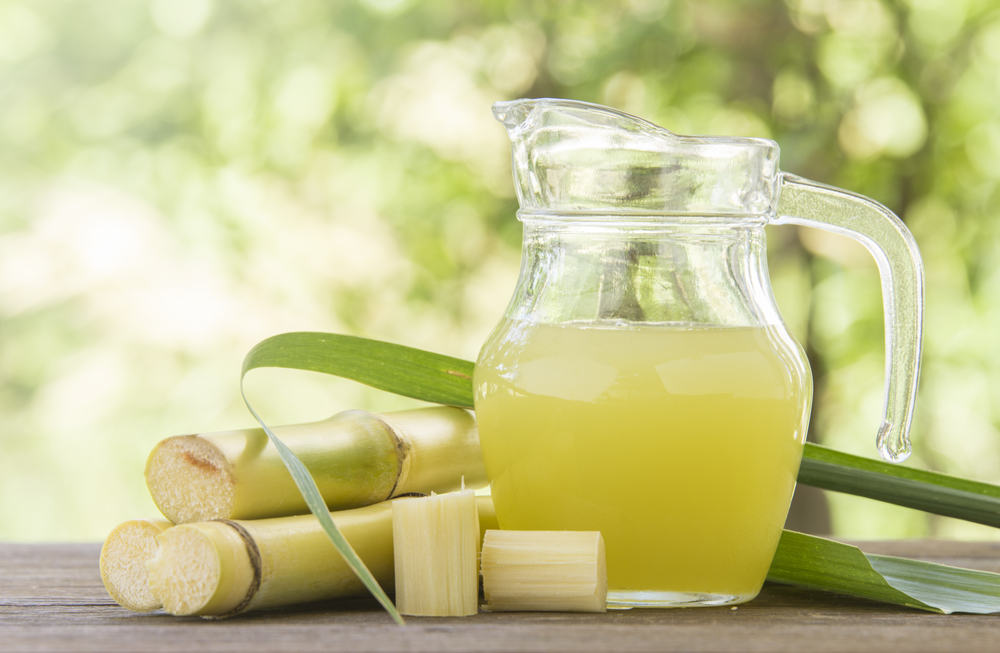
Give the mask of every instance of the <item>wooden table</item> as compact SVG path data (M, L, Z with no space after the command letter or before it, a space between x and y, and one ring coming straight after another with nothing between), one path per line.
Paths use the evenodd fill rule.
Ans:
M157 614L133 614L112 603L98 579L98 544L0 544L0 651L178 651L185 653L208 651L592 651L897 651L1000 652L1000 615L939 615L771 585L752 603L736 607L615 611L600 615L539 613L483 614L468 618L428 619L410 618L406 627L398 627L369 599L318 604L297 609L249 614L222 622ZM936 541L864 543L865 551L914 557L1000 572L1000 543L963 543Z

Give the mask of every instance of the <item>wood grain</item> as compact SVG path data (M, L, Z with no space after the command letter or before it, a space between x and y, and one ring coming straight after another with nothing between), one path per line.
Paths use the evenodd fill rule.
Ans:
M467 618L409 618L407 627L396 627L373 601L361 600L316 604L297 609L257 613L222 621L172 617L161 613L133 614L115 605L103 589L98 574L99 544L22 544L0 543L0 651L72 650L77 651L314 651L827 651L1000 651L1000 616L939 615L771 585L755 601L737 608L614 611L606 614L483 614ZM865 551L915 557L1000 572L1000 543L966 543L931 541L863 543Z

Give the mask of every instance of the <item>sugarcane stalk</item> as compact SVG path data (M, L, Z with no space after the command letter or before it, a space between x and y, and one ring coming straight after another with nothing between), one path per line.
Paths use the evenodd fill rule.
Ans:
M305 463L330 510L337 510L367 505L410 493L442 492L457 488L463 479L467 487L485 486L486 476L480 454L475 420L469 412L458 408L444 406L375 415L361 410L346 411L323 421L275 428L279 437ZM218 519L251 519L307 513L307 506L275 449L267 445L267 435L259 428L173 437L161 441L151 452L145 470L146 483L155 504L171 522L180 523Z
M331 599L367 595L364 586L329 540L314 515L256 520L225 520L184 524L170 528L157 537L157 553L147 562L150 590L166 612L177 615L198 615L206 617L226 617L253 610ZM391 501L332 513L334 522L383 587L392 587L394 579L394 557ZM498 526L490 497L477 497L481 532Z
M140 612L150 611L160 607L160 601L150 592L146 563L156 552L156 537L172 525L168 521L158 520L131 520L122 523L112 530L103 544L100 555L99 566L101 580L109 594L118 604L130 610Z

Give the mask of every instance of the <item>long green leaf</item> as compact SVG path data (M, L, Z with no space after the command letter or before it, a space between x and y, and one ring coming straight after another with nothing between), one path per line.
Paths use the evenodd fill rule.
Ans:
M785 530L768 576L769 580L939 612L968 612L991 613L1000 611L1000 575L912 560L865 554L853 546ZM426 401L466 407L473 407L472 362L394 344L337 334L299 332L275 336L258 344L244 359L243 374L258 367L279 367L323 372L352 379L380 389ZM1000 505L1000 488L954 477L898 467L808 444L799 478L801 482L994 525ZM384 606L401 622L392 605L333 524L309 474L295 456L274 435L251 407L252 412L281 454L310 507L340 551Z
M841 452L807 442L798 476L798 482L816 487L866 497L937 514L993 526L1000 527L1000 486L955 477L943 474L895 465L872 459Z
M1000 612L1000 574L967 569L910 559L863 553L858 547L785 529L767 576L768 581L825 591L947 614L957 612L987 614Z
M271 337L257 344L246 356L243 367L244 374L252 368L277 367L321 372L354 380L392 393L440 404L472 407L472 385L473 363L463 360L391 343L344 335L314 332L292 332Z

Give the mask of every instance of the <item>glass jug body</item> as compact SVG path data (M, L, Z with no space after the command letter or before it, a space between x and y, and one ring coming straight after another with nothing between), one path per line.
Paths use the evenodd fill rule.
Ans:
M812 382L805 356L784 327L772 296L766 266L764 225L795 224L831 230L858 239L873 254L881 275L885 310L886 373L884 418L876 433L877 448L887 460L905 459L918 378L923 312L923 271L916 245L901 221L883 206L867 198L780 172L777 143L764 139L686 137L606 107L564 100L540 99L498 103L493 110L511 136L514 179L524 230L520 278L506 313L482 349L475 370L475 402L482 450L501 528L599 530L605 535L610 605L716 605L750 600L760 589L777 544L795 482L811 406Z
M763 226L679 216L643 226L561 216L525 216L522 272L508 311L481 351L475 372L476 408L484 456L502 529L602 531L606 543L610 606L717 605L747 601L758 593L774 553L793 490L809 416L812 381L803 352L784 328L774 304L765 267Z

